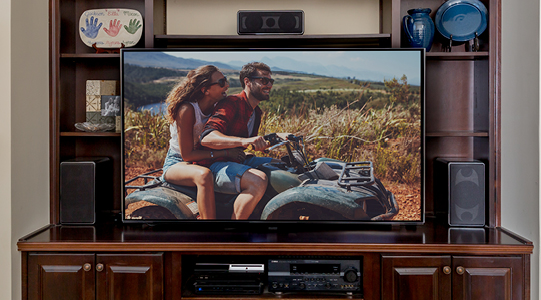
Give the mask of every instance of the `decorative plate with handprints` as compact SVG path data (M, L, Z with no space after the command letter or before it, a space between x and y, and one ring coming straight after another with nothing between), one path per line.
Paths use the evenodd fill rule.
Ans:
M143 21L142 16L138 11L130 9L96 9L86 11L81 15L79 25L79 32L82 40L88 47L107 48L119 48L135 46L142 36L143 28Z

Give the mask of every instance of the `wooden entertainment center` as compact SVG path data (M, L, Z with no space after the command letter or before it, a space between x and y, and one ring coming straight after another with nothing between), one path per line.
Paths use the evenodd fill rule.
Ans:
M380 0L380 33L351 35L297 35L237 36L167 35L165 30L166 0L50 0L50 198L50 225L21 238L17 244L22 256L22 299L311 299L315 298L334 299L530 299L530 256L533 250L532 243L501 227L500 156L500 44L501 0L481 0L488 10L488 28L480 37L480 51L467 53L462 45L452 46L452 52L442 52L441 42L436 40L426 59L426 203L427 223L418 226L310 232L250 232L226 231L220 232L188 231L162 226L124 225L112 219L98 222L95 226L60 226L59 208L60 186L60 163L70 158L88 156L107 156L113 160L113 200L105 204L105 211L121 211L121 135L117 133L89 133L77 131L73 124L85 121L85 82L90 79L120 80L120 54L98 54L80 40L77 29L80 15L86 10L100 8L128 8L140 11L145 21L143 38L135 47L144 48L232 46L290 47L331 45L347 47L398 48L402 46L402 19L410 8L425 7L432 8L432 18L442 2L429 0ZM226 261L229 256L244 256L260 262L276 257L362 257L362 295L299 293L278 295L265 291L262 295L239 296L196 296L188 279L196 257L213 255ZM449 227L446 218L435 214L435 207L447 200L434 197L433 162L436 157L470 158L485 161L487 190L486 205L486 225L481 228Z

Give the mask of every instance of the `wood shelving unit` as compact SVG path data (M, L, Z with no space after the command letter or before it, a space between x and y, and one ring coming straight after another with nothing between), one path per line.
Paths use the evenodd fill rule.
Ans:
M127 226L111 220L91 226L63 226L59 224L60 162L78 156L109 156L113 162L113 201L104 206L106 210L121 212L121 176L121 135L117 133L89 133L76 131L73 124L85 121L85 81L92 79L120 80L120 56L116 54L97 54L79 40L77 26L81 13L88 9L121 7L139 10L145 19L144 34L136 48L211 47L263 47L268 48L332 46L336 47L395 48L404 46L400 21L411 7L428 7L435 14L442 1L424 0L381 0L380 32L372 34L287 36L283 35L244 36L234 35L167 35L165 26L166 8L175 1L157 0L50 0L50 196L43 201L50 201L50 225L20 239L18 246L22 253L23 299L55 298L58 293L68 299L112 299L114 295L122 295L123 299L135 299L144 294L143 299L239 299L231 296L194 296L189 282L190 266L198 256L219 255L226 261L230 255L244 255L255 259L292 255L362 256L364 261L363 274L364 296L326 295L330 299L461 299L465 295L505 295L505 299L530 299L530 257L533 247L532 243L501 228L500 155L500 46L501 0L480 0L489 11L488 28L480 37L481 47L479 52L465 52L462 46L453 47L452 52L441 52L442 40L436 39L431 51L426 54L425 157L426 177L425 184L427 223L419 226L384 229L356 228L340 231L288 232L193 232L171 227ZM468 158L485 162L487 194L486 226L482 228L451 228L446 223L446 217L438 216L436 208L447 200L435 197L433 162L438 157ZM315 295L301 294L277 296L266 292L262 295L240 297L244 299L312 299ZM422 289L415 297L413 290ZM146 293L133 294L138 289ZM467 271L460 275L458 269ZM68 274L66 270L77 270Z

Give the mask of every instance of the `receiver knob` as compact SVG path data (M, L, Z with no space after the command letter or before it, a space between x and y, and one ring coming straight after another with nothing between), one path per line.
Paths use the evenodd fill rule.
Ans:
M343 277L345 282L352 283L356 282L358 278L357 272L358 271L353 268L349 268L351 269L347 269L344 273L344 275Z

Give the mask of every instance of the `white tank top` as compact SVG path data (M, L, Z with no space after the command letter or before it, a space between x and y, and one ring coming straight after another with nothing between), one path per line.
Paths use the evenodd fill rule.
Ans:
M204 115L199 106L197 102L188 102L194 107L195 117L195 121L193 131L194 146L199 142L199 138L210 115ZM176 122L170 125L170 132L171 138L169 141L169 146L172 151L176 153L180 154L180 150Z

